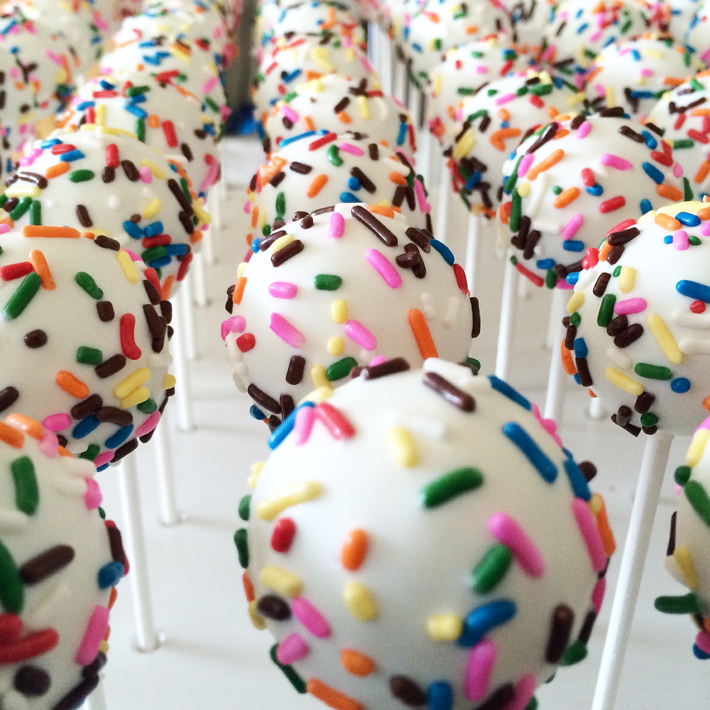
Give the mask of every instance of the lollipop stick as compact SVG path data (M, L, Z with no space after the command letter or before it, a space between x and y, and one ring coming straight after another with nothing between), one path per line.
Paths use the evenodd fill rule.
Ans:
M506 262L504 274L500 321L495 372L498 377L504 380L508 380L510 365L510 359L512 351L516 311L518 272L511 260L513 250L508 250L506 257Z
M406 105L406 87L408 80L405 63L395 50L394 85L394 96L402 103Z
M195 294L195 306L203 308L209 306L209 300L207 292L207 285L205 269L205 261L203 253L195 253L193 259L191 271L194 284Z
M181 313L179 313L178 318L184 337L185 356L190 363L197 358L197 348L195 326L193 292L193 276L190 275L183 280L179 293L178 300L183 304ZM185 300L180 301L181 297Z
M551 307L551 317L557 320L553 342L544 414L545 419L552 419L559 424L562 418L566 378L566 374L563 367L560 350L562 340L564 336L564 328L562 321L564 310L564 305L567 300L567 294L564 290L557 288L553 290L553 297Z
M443 243L447 243L448 237L449 214L453 197L453 191L450 186L448 167L446 158L442 156L440 167L438 210L436 222L436 228L435 235L437 239Z
M626 541L622 558L616 590L593 703L592 710L613 710L617 694L649 544L657 506L659 501L664 473L666 468L673 436L660 431L647 438Z
M555 339L557 336L559 322L558 313L554 308L550 307L548 318L548 323L546 335L545 346L546 350L554 350L555 344Z
M379 64L380 59L380 55L378 41L378 25L372 21L367 24L367 54L369 62L378 73L380 73L381 68Z
M465 271L467 278L470 293L474 294L478 293L477 288L479 280L481 249L481 224L480 217L469 213L467 233L467 240L465 258Z
M423 126L419 133L417 134L419 143L417 152L417 156L416 172L422 175L424 179L424 183L429 189L433 181L432 176L432 156L436 148L433 144L436 140L432 134Z
M104 681L102 676L100 676L98 685L93 692L86 700L86 704L85 706L86 710L107 710L106 699L104 689Z
M156 429L153 438L154 443L153 447L156 457L156 471L159 493L160 515L161 522L167 526L178 524L180 520L176 497L176 487L171 449L171 435L168 414L169 408L166 408Z
M606 413L603 403L600 398L591 398L589 406L589 417L594 420L599 420L603 419Z
M518 279L518 284L517 295L520 300L528 300L532 295L532 285L528 278ZM547 338L551 337L549 333ZM548 329L553 326L549 325Z
M195 428L194 421L190 374L185 351L185 337L184 328L185 310L189 309L188 295L183 287L177 294L175 305L176 317L175 335L171 340L174 369L177 381L176 392L174 399L177 412L177 428L182 431L188 431Z
M134 617L137 647L144 652L154 651L159 646L159 636L154 624L152 603L148 573L148 567L136 462L135 456L129 455L119 463L119 486L124 519L122 530L124 543L130 566L128 578L134 605Z
M387 36L385 29L378 25L379 39L378 47L380 50L381 59L380 60L382 89L385 95L393 95L394 73L393 48L393 44Z
M202 243L203 241L202 255L206 264L211 266L216 263L215 246L214 241L215 231L213 228L204 230Z

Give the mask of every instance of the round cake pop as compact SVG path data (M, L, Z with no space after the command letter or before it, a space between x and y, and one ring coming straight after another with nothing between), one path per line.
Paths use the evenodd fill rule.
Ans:
M652 24L671 34L676 42L683 43L695 15L702 5L702 0L659 0L652 4L652 10L650 17Z
M188 186L187 180L160 153L117 129L97 125L94 129L68 133L57 131L46 141L38 142L29 155L21 159L17 172L10 177L3 201L3 221L20 228L26 225L47 224L71 226L113 238L123 247L133 249L152 267L160 270L160 279L168 295L173 285L185 277L192 259L191 252L200 248L201 228L210 218Z
M609 45L603 49L593 62L586 79L585 92L591 107L595 110L622 106L625 112L640 122L644 121L655 104L664 93L682 84L684 79L705 67L705 63L699 59L684 45L675 43L668 37L653 35L640 37Z
M710 63L710 2L705 1L700 4L689 26L685 36L686 43L691 47L697 50L700 56L706 63Z
M356 47L346 46L343 38L335 34L327 34L319 39L312 37L300 37L287 41L283 39L277 42L275 47L263 56L257 71L252 91L252 99L256 107L257 116L265 123L274 105L302 83L330 74L341 74L355 80L367 79L378 82L378 78L364 53Z
M674 156L683 168L699 197L710 192L710 119L706 106L710 92L710 70L706 70L663 95L650 112L648 119L662 129L664 137L673 147Z
M286 418L296 403L315 388L343 382L355 367L401 355L414 363L436 356L462 362L480 327L475 298L470 305L465 275L448 248L392 210L376 206L341 204L308 214L302 211L294 222L254 244L252 257L238 268L238 281L231 293L231 316L221 328L235 367L235 382L240 390L248 392L262 412Z
M367 79L354 80L334 73L299 86L285 99L277 103L265 126L264 148L267 153L277 149L282 142L310 130L340 133L346 130L365 134L395 150L402 150L408 157L413 157L416 149L412 121L407 109L397 100L383 94L377 81L370 86Z
M710 383L707 376L710 358L704 331L708 328L705 302L710 302L708 280L710 253L706 238L710 233L710 205L698 202L685 202L648 213L637 222L626 220L610 231L601 249L590 249L585 259L585 270L581 273L568 307L570 316L565 345L574 352L578 382L591 390L614 411L612 420L636 436L642 430L651 435L659 428L672 435L689 435L710 410ZM568 371L574 371L574 364L568 361Z
M340 202L372 202L387 207L394 207L404 215L411 226L431 228L430 209L422 182L403 153L397 153L360 134L341 134L329 133L321 135L308 132L282 142L279 151L272 154L269 162L261 167L250 183L245 211L251 214L250 230L247 236L247 244L270 229L276 229L295 211L307 212Z
M258 474L253 493L242 500L240 510L249 523L234 535L241 563L247 567L245 585L251 618L258 629L266 626L276 639L271 655L299 692L308 692L331 707L359 709L410 706L457 710L536 707L535 686L551 678L557 667L582 661L605 592L604 572L614 544L601 496L591 493L583 472L595 471L591 463L578 464L556 435L553 422L541 420L530 402L498 378L473 377L469 369L431 358L422 369L406 372L407 362L398 358L367 369L323 403L302 406L276 433L275 449Z
M513 197L501 206L500 217L514 236L511 241L517 251L518 269L537 286L566 287L567 276L581 270L585 250L598 244L601 237L625 219L637 218L655 208L666 206L692 195L689 182L675 177L683 172L675 161L670 145L660 137L660 130L651 124L644 126L623 117L623 109L617 106L590 117L579 116L551 123L523 142L503 168L505 193Z
M502 4L507 8L512 18L515 38L518 43L531 48L541 45L543 32L554 16L554 11L557 4L556 0L502 0Z
M48 430L57 433L63 446L100 466L119 459L137 447L139 438L152 433L176 381L167 371L171 362L168 345L171 304L160 300L158 275L139 260L133 261L114 239L99 235L91 242L69 227L25 226L22 231L0 235L0 289L3 306L0 334L4 355L0 386L0 411L18 410L41 421Z
M515 71L521 71L529 64L530 56L520 53L503 38L493 36L484 40L474 41L460 45L447 51L442 62L431 70L429 77L429 86L427 106L427 113L429 129L444 145L450 145L455 137L457 122L457 111L466 99L476 94L490 83L498 80Z
M522 142L525 138L557 116L578 108L585 98L575 87L559 77L552 78L546 71L540 72L532 70L492 82L475 95L465 100L458 114L463 121L456 124L457 129L451 154L455 164L453 178L462 198L473 214L484 214L493 219L503 194L503 165L510 155L513 148Z
M77 707L98 685L100 671L106 662L109 614L116 597L115 587L128 569L120 533L112 521L103 521L98 509L102 499L92 462L72 457L58 447L56 435L25 415L11 415L0 427L0 458L5 471L0 477L0 640L0 704L6 709L37 710Z
M217 124L212 120L198 98L169 83L159 82L148 72L135 72L129 81L119 81L106 76L94 79L83 85L73 100L71 109L67 111L60 121L60 127L78 130L85 124L107 126L134 133L140 141L163 154L166 159L181 166L189 176L197 193L204 198L208 189L216 182L219 172L219 163L215 141L223 130L217 114Z

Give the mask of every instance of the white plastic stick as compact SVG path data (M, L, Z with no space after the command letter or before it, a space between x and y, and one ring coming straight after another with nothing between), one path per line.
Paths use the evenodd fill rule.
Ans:
M481 224L480 217L469 213L465 259L465 272L470 293L476 295L478 292L477 288L479 283L481 251Z
M412 84L410 87L410 94L411 98L410 105L410 113L415 126L415 128L419 136L420 144L423 138L420 131L420 118L423 99L421 91L417 87Z
M135 455L128 455L120 462L118 471L121 502L123 511L123 520L122 533L126 554L130 563L130 572L127 579L133 600L136 640L139 650L146 652L154 651L159 646L159 636L154 624L153 611L148 572L148 566L136 461Z
M529 279L523 278L524 279L519 279L518 284L517 295L520 300L527 300L531 298L533 292L533 288L531 283Z
M451 187L446 157L442 156L440 171L438 208L435 229L435 237L441 242L446 244L448 240L449 217L454 195Z
M175 332L171 342L171 347L173 358L174 373L177 381L174 399L174 406L177 416L177 428L181 431L188 431L195 428L193 410L190 373L185 353L184 314L187 302L187 294L183 287L179 292L174 302L175 316L174 314Z
M194 285L194 304L198 307L203 308L209 305L209 300L207 292L207 282L205 270L205 261L202 253L194 253L193 260L190 272Z
M378 26L379 37L378 42L378 48L380 51L380 62L382 91L386 95L393 95L394 75L394 61L393 52L394 46L387 36L386 30L382 27Z
M215 237L216 229L210 225L209 229L204 230L202 243L203 241L202 255L206 265L213 266L217 260L215 252Z
M170 526L177 524L181 521L177 505L176 486L172 454L170 424L168 420L168 414L170 410L170 405L164 411L159 424L153 436L153 449L156 459L156 472L158 487L160 514L160 519L163 525Z
M178 298L181 304L178 315L180 327L183 333L185 353L185 356L190 363L197 358L197 349L194 312L193 295L193 282L194 276L191 272L182 282L178 294Z
M433 182L432 174L433 172L433 153L438 150L438 142L428 129L425 118L424 125L418 130L417 137L418 142L416 160L416 172L423 176L425 185L428 190Z
M380 56L378 42L378 25L371 21L367 26L367 54L369 62L378 73L382 70L379 64Z
M545 419L552 419L559 425L561 424L564 402L565 386L567 376L562 365L561 352L561 344L565 331L562 321L565 311L565 306L569 294L563 289L555 288L553 292L550 317L556 320L552 343L550 367L544 413Z
M104 682L102 674L99 678L99 682L94 691L90 694L86 700L85 709L88 710L107 710L107 706L104 688Z
M614 600L593 703L592 710L613 710L617 695L647 554L657 506L660 498L662 483L669 456L673 436L660 431L647 438L633 505L627 538L625 543Z
M394 70L394 96L402 103L406 105L407 92L406 88L408 81L406 66L404 62L396 56L396 48L392 50L395 54L394 61L395 65Z
M519 275L517 270L511 261L512 250L508 250L506 257L506 263L504 273L502 298L495 373L500 379L507 380L509 376L511 354L513 349L516 308L517 304L517 283Z
M604 418L606 414L605 408L603 402L598 396L597 398L590 398L589 411L589 417L594 420L600 420Z
M559 318L557 318L557 314L551 305L548 315L548 324L546 333L545 348L548 350L554 350L555 344L555 339L557 335Z

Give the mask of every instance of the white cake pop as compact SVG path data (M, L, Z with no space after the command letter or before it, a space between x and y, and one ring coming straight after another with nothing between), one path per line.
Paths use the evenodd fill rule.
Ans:
M665 93L652 109L647 119L663 130L664 137L673 147L674 156L682 166L699 197L710 192L710 114L707 104L710 93L710 71L705 70L671 91Z
M398 153L361 134L316 134L308 132L282 142L280 150L272 154L268 163L261 166L250 183L245 211L251 214L250 230L247 235L247 245L272 228L280 228L280 224L295 212L307 212L340 202L373 202L388 208L393 206L404 215L411 226L431 228L430 208L422 182L403 153Z
M247 567L245 585L251 618L257 628L267 627L277 641L271 655L300 693L308 692L334 709L425 707L435 710L536 707L534 689L553 675L557 667L582 661L604 594L604 572L614 544L600 495L591 493L583 472L594 471L592 464L577 464L555 434L554 423L543 420L524 397L497 378L474 377L469 369L433 358L424 363L424 370L404 372L406 361L398 359L367 369L323 403L305 405L272 436L273 453L257 473L254 492L241 501L240 510L249 523L234 535L241 563Z
M252 99L255 105L257 117L265 123L274 105L302 83L330 74L340 74L355 80L367 79L371 81L379 81L377 76L364 53L356 47L350 45L341 37L335 34L328 34L319 39L312 37L300 37L287 41L283 39L277 42L275 47L266 52L259 65L252 90Z
M552 20L557 2L556 0L502 0L502 4L507 8L512 17L516 42L531 48L540 46L543 33L548 24Z
M695 15L702 6L704 0L659 0L651 3L650 19L653 25L659 27L664 31L670 32L676 42L683 43Z
M660 130L651 124L644 126L623 117L623 108L617 107L586 118L582 115L549 124L522 143L503 168L505 193L512 198L501 205L500 218L514 236L511 241L517 252L517 269L538 286L570 288L564 279L582 269L582 259L587 249L596 246L604 235L623 221L637 218L652 209L673 204L688 195L692 199L689 181L681 182L682 168L675 162L671 146L660 137Z
M590 389L614 411L613 420L636 436L642 427L646 433L654 434L657 428L674 435L689 435L710 410L709 351L704 331L708 328L706 305L710 300L710 288L707 284L710 259L706 236L710 233L710 206L699 202L684 202L649 213L636 222L628 220L613 230L600 250L590 249L569 305L570 325L564 344L574 352L578 381Z
M0 427L0 458L3 470L0 479L0 701L2 708L30 710L65 709L77 707L99 682L99 672L106 663L109 611L116 598L115 587L128 568L119 530L100 516L101 493L94 479L95 469L91 462L74 458L58 449L56 435L25 415L12 415Z
M705 68L705 64L684 45L675 43L668 37L656 35L646 35L606 46L594 60L586 77L585 92L593 110L622 106L627 114L643 123L661 95L683 83L685 78Z
M48 224L68 226L112 237L124 248L131 248L152 267L160 270L160 279L168 295L173 285L185 277L192 258L191 253L201 247L202 227L210 218L178 170L182 169L169 163L160 153L129 135L122 134L116 129L98 126L92 129L69 132L55 131L47 141L38 142L33 150L21 160L18 169L9 180L3 203L2 221L12 223L17 228L32 224Z
M691 21L685 36L685 41L693 48L697 50L701 58L710 64L710 2L706 1L700 4L694 16Z
M264 146L267 153L277 149L282 140L291 138L309 130L336 132L351 131L365 134L378 142L382 141L393 150L401 150L412 159L416 149L412 120L406 108L395 98L384 95L378 82L369 85L366 79L354 80L335 73L300 85L288 98L277 103L265 126L266 136Z
M232 316L221 326L235 370L234 380L240 390L247 391L261 410L277 416L287 416L294 405L316 387L343 383L354 367L401 355L414 364L436 356L459 362L467 357L472 335L477 335L480 328L475 298L470 305L465 274L447 247L407 222L402 215L378 206L339 204L303 216L255 244L250 260L239 267L237 284L231 292Z

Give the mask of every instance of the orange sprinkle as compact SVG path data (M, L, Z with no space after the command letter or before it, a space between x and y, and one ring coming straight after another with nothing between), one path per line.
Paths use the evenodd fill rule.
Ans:
M585 77L585 81L588 82L590 81L602 71L602 67L598 67L593 70L591 74L587 75L587 77Z
M328 176L324 174L319 174L312 182L309 186L307 192L307 197L312 198L316 197L324 186L328 181Z
M315 131L315 125L314 125L311 116L307 116L302 119L307 130L311 131L311 130Z
M497 129L490 137L490 142L498 151L506 151L505 139L519 136L522 131L518 128Z
M75 114L75 113L76 112L72 111L71 112L61 119L57 121L57 128L64 128L66 125Z
M394 209L379 205L369 205L367 210L373 213L390 218L394 218Z
M35 270L40 277L43 288L47 290L55 290L55 283L43 252L39 250L32 250L30 254L30 260Z
M673 187L669 185L662 184L656 186L657 194L662 197L665 197L675 202L683 201L683 193L680 189Z
M394 206L393 205L391 209L395 212L399 214L401 214L401 207Z
M395 184L406 186L407 182L406 177L397 172L394 171L389 174L389 180Z
M89 231L85 231L81 233L81 237L91 240L95 240L95 234Z
M438 358L438 352L433 340L425 318L421 311L417 309L411 309L408 314L409 323L418 345L421 354L424 360L431 357Z
M569 135L569 131L566 129L559 129L553 138L553 140L558 140L565 137L565 136ZM558 118L558 120L562 120L560 119Z
M7 424L0 422L0 440L15 448L21 449L24 444L24 435L15 428Z
M710 395L703 400L703 406L706 410L710 412Z
M606 261L608 254L612 247L606 240L599 251L599 261Z
M695 108L697 109L694 109L690 112L690 116L695 117L701 116L710 115L710 109L706 108Z
M663 84L665 85L674 87L678 86L684 82L684 79L666 76L663 80Z
M168 300L170 296L173 284L174 284L175 278L172 274L165 279L161 291L161 296L162 300Z
M710 219L710 207L705 207L700 209L697 213L698 218L702 221L706 221Z
M694 183L699 184L703 182L710 172L710 163L706 159L700 166L694 178Z
M118 597L118 592L116 587L112 587L110 594L109 602L108 606L109 610L111 610L115 604L116 601Z
M255 600L255 592L254 587L249 575L248 571L245 571L243 575L243 585L247 602L250 603Z
M51 179L70 171L70 164L66 162L61 162L46 169L45 176L47 179Z
M316 678L311 678L307 684L307 692L323 702L327 705L335 710L365 710L360 703L345 695L340 693Z
M357 571L363 564L367 555L369 543L368 533L363 530L359 529L354 529L347 534L341 552L341 562L344 568L350 571Z
M374 672L375 668L375 662L368 656L352 649L342 649L340 657L341 665L347 672L357 676L367 676Z
M565 155L564 149L557 149L537 165L529 169L525 177L529 180L535 180L539 174L551 168L563 159Z
M604 500L600 495L599 499L601 502L601 508L596 515L597 524L607 557L611 557L616 549L616 543L613 532L610 526Z
M150 114L148 119L148 123L150 128L157 129L160 125L160 121L159 117L155 114Z
M193 244L199 243L203 238L203 233L201 230L197 230L191 234L190 239L190 243Z
M710 617L706 617L703 621L703 627L709 634L710 632Z
M559 115L559 111L553 106L548 106L547 109L548 116L552 119L554 119Z
M81 233L77 230L72 228L66 227L35 225L27 225L22 228L22 233L24 237L69 238L79 238Z
M81 399L86 398L89 394L89 390L88 386L68 371L59 371L56 376L55 381L60 388L72 396Z
M558 209L566 207L579 197L581 191L576 187L570 187L558 195L554 201L553 206Z
M74 455L65 448L59 445L58 449L58 453L60 457L74 458Z
M320 72L309 70L306 74L306 78L307 82L320 78L324 75Z
M282 157L274 156L269 164L262 164L259 168L258 173L258 182L260 186L268 184L278 172L285 166L286 162Z
M252 229L257 227L259 211L259 207L255 204L252 209L252 214L251 225Z
M25 415L15 413L8 416L5 421L9 424L14 426L20 429L33 438L40 441L44 435L44 428L42 424L36 420Z
M561 347L561 357L563 368L566 374L572 376L576 374L577 372L572 355L571 351L565 347L564 341L563 339Z
M588 391L588 392L589 397L596 400L597 396L590 388Z
M343 111L342 111L337 114L338 119L342 122L346 124L348 124L352 123L352 119L348 114Z
M509 121L510 119L510 114L508 110L504 108L500 108L498 112L497 113L498 118L502 120L503 121Z
M247 277L242 276L238 280L235 288L233 292L232 299L234 304L239 305L242 300L244 291L247 281Z
M677 220L669 215L662 213L657 213L654 218L655 225L656 224L664 229L671 231L678 231L681 227L681 223Z

